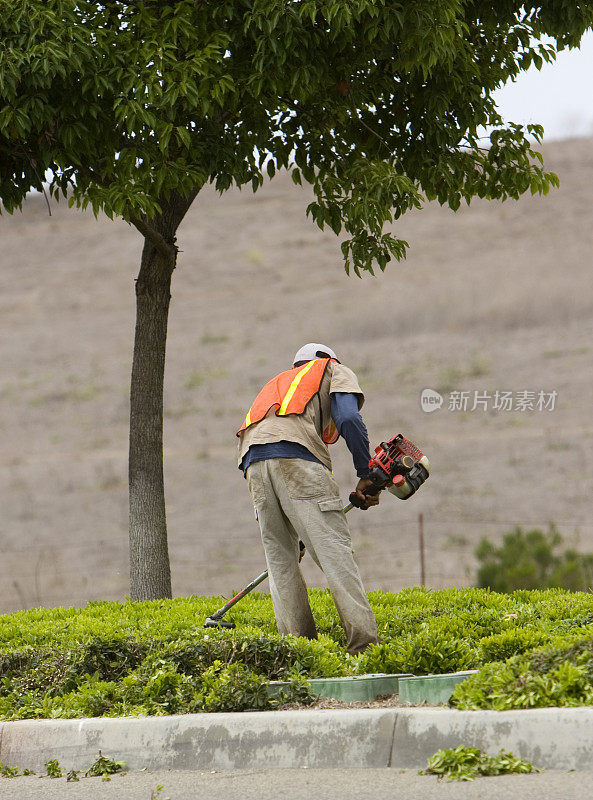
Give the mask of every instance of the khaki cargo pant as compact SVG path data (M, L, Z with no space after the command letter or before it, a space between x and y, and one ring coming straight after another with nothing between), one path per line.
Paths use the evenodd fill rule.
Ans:
M300 539L315 562L324 572L346 635L348 652L356 654L378 641L376 622L365 593L360 574L353 555L350 534L340 498L337 484L330 471L321 464L297 458L273 458L253 463L248 469L246 476L260 526L269 575L269 583L278 630L282 634L316 638L317 631L308 600L306 586L298 563Z

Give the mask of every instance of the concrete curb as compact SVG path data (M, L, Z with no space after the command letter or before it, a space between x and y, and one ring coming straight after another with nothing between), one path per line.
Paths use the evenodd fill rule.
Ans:
M391 710L293 711L195 714L163 717L101 718L66 720L27 720L4 723L0 745L0 762L44 773L45 761L56 757L66 769L86 770L95 759L100 748L105 756L125 762L127 768L220 770L231 769L289 767L379 767L388 765L391 756L395 719L392 709Z
M390 766L400 768L424 767L427 759L440 749L455 747L460 744L471 745L493 755L503 748L541 768L549 769L590 770L593 750L593 707L574 708L547 708L511 711L461 711L445 708L412 708L396 710L397 718Z
M422 768L437 749L465 744L475 746L492 755L502 747L544 769L590 770L593 747L593 708L558 709L554 708L514 711L461 711L443 708L401 708L395 709L317 710L182 715L166 717L102 718L67 720L28 720L0 723L0 762L44 773L44 762L56 757L64 769L85 770L95 759L99 750L111 758L125 762L127 768L215 770L234 769L376 767Z

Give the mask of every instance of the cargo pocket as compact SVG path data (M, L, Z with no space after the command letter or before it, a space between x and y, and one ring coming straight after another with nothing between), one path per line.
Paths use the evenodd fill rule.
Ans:
M335 511L343 511L343 506L340 497L318 501L320 511L324 512Z
M293 499L314 499L326 497L329 493L327 483L329 472L322 464L298 458L283 458L278 460L278 466L289 496Z
M319 512L323 512L321 518L326 535L328 535L335 541L352 553L352 546L351 537L345 515L343 512L343 506L340 497L328 498L318 501Z

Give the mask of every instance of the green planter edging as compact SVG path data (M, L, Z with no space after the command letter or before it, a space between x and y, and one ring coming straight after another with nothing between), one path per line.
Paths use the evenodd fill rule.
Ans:
M319 697L332 698L348 702L357 701L368 701L373 700L380 696L397 694L399 690L399 679L411 675L409 672L399 674L372 674L359 676L310 679L311 693ZM273 697L278 696L282 690L288 687L287 682L277 681L271 681L267 686L268 696Z
M416 676L402 677L399 687L399 701L403 704L417 704L426 703L434 705L448 702L457 684L475 674L478 670L469 670L452 673L423 676Z

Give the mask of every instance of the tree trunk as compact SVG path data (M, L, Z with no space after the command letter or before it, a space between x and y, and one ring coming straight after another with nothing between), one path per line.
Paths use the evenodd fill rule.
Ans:
M129 496L130 595L132 600L171 598L171 576L168 550L163 469L163 391L168 315L172 274L176 264L175 234L180 223L194 198L195 194L188 198L174 197L162 204L163 212L143 226L153 235L145 235L140 271L136 283L136 321L130 397Z

